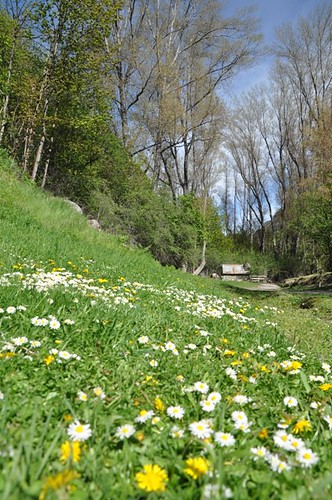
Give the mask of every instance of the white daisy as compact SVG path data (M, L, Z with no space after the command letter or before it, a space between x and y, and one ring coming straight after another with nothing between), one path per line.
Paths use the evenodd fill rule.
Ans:
M52 330L56 330L60 328L60 326L61 326L59 321L58 320L54 318L49 321L49 326Z
M36 340L32 340L34 341L30 341L30 345L32 348L36 348L41 346L41 342Z
M235 422L234 425L235 429L240 430L245 433L249 433L250 432L250 428L252 424L252 422L248 422L249 421L245 422Z
M302 439L291 436L288 442L288 451L298 451L305 447L305 444L303 440Z
M283 421L280 421L277 425L279 429L285 429L289 427L290 423L286 421L282 420Z
M323 364L322 362L322 368L325 372L330 373L331 373L331 366L328 364L324 362Z
M27 337L24 336L20 337L12 338L11 340L15 346L20 346L28 342L28 341Z
M166 351L169 351L167 350L171 351L175 349L176 349L176 347L174 343L170 341L169 340L166 344L165 342L165 346L164 346Z
M283 430L279 430L281 431L277 431L273 437L274 443L279 447L286 450L289 450L289 443L292 436L288 434Z
M290 407L296 407L298 405L298 401L297 400L295 397L294 397L289 396L285 397L283 401L285 406Z
M217 432L214 436L215 440L220 446L225 447L231 446L235 444L235 439L230 433Z
M102 387L97 387L93 389L94 394L101 399L105 399L106 395L105 394L101 388Z
M62 359L68 360L73 356L67 351L59 351L58 354L58 356Z
M276 455L271 455L268 460L270 464L272 470L279 473L283 472L285 470L289 470L290 468L290 466L284 461L280 460L280 458Z
M158 365L158 362L156 360L152 360L149 362L150 366L155 367L159 366Z
M84 401L84 402L88 400L88 397L86 393L82 391L78 391L78 398L80 401Z
M193 388L195 392L196 391L199 392L203 394L207 393L209 389L209 385L203 382L199 381L195 383Z
M124 424L126 425L120 426L118 427L116 431L116 435L119 439L124 440L122 439L128 438L134 434L136 430L135 431L135 427L129 424Z
M168 407L166 411L168 416L175 419L182 419L185 412L183 408L179 406L170 406L172 407Z
M218 392L211 392L208 396L208 398L207 399L215 404L219 403L221 400L221 394Z
M137 339L140 344L147 344L149 341L149 337L147 336L141 336Z
M81 424L79 420L75 420L72 424L69 425L68 431L67 431L70 438L74 441L84 441L88 439L92 434L92 432L89 424Z
M4 395L2 391L0 391L0 400L3 400L4 399Z
M319 460L319 459L318 455L311 450L306 448L301 448L298 452L296 457L298 461L301 465L303 467L310 467L316 464Z
M154 411L152 410L149 411L145 410L141 410L139 414L134 420L136 422L140 423L144 423L151 419L154 415Z
M263 446L261 446L259 447L251 448L251 451L254 455L253 459L256 461L260 458L267 458L269 454L268 450Z
M331 415L327 415L323 417L323 420L328 423L329 429L332 429L332 417Z
M75 321L70 319L65 319L64 322L64 324L69 325L74 325L75 323Z
M9 314L14 314L16 312L16 308L13 306L9 306L8 308L7 306L6 312Z
M197 421L199 422L194 422L189 425L189 429L192 435L198 438L203 439L209 438L213 434L213 430L211 428L206 422L202 421Z
M245 413L241 411L233 411L231 415L232 418L235 423L241 423L239 424L247 423L248 421L248 419Z
M215 409L215 405L216 406L214 402L208 399L204 400L203 399L200 403L200 407L201 406L203 411L210 412L211 412Z
M237 380L237 375L235 370L230 367L227 367L225 371L228 376L233 380Z
M174 438L182 438L184 435L184 431L177 426L173 426L170 431L170 435Z
M247 396L238 394L239 395L234 396L233 400L235 403L244 404L248 403L249 402L249 398Z

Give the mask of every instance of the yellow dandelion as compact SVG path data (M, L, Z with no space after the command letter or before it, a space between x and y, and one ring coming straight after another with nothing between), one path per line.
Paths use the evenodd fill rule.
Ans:
M264 438L265 440L268 436L268 430L265 428L264 428L258 433L258 437L263 440Z
M294 426L292 431L294 434L298 434L304 432L311 431L311 425L309 421L307 420L299 420Z
M142 442L144 440L145 436L143 432L142 431L138 431L135 435L136 439L140 442Z
M136 473L135 477L139 488L149 492L165 491L168 480L168 476L166 470L155 464L147 464L143 466L143 471Z
M226 349L224 352L224 355L227 356L233 356L237 354L237 352L233 350Z
M201 476L202 476L208 472L210 465L208 460L207 460L203 457L193 457L186 460L186 464L187 466L184 470L184 472L190 476L195 480Z
M55 356L50 355L48 356L45 358L44 357L44 361L47 366L53 362L55 358L53 357Z
M70 482L71 482L75 479L79 478L81 476L77 472L70 470L64 470L64 471L49 477L45 479L41 493L38 500L44 500L47 496L48 490L54 490L54 491L68 487Z
M156 411L163 412L165 410L165 406L161 399L158 397L156 398L155 399L154 404Z
M77 441L73 441L73 442L66 441L66 442L62 444L60 450L61 454L60 457L60 461L65 462L71 460L76 463L80 461L81 455L81 443Z
M232 366L235 366L243 364L244 363L240 360L236 360L230 363Z
M286 365L285 369L287 372L300 369L302 367L302 363L301 363L298 361L293 361L290 363Z
M73 421L73 416L69 414L65 414L63 417L63 418L65 422L69 422Z
M322 384L319 388L324 391L327 391L332 388L332 384L327 383L323 383L325 384Z
M103 278L99 278L98 281L100 283L104 283L108 282L108 280Z

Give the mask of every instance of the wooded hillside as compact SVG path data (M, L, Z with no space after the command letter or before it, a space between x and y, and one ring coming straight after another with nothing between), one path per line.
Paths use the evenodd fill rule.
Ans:
M132 242L150 250L160 262L194 272L215 272L223 261L250 262L255 272L268 270L271 277L281 278L301 273L332 269L332 106L332 6L322 4L307 19L280 27L270 52L275 59L269 82L265 87L257 87L233 101L226 97L226 89L242 69L255 64L265 50L255 10L248 8L226 17L221 2L187 0L103 1L97 3L91 0L2 0L0 4L0 144L17 162L23 172L44 189L79 203L87 213L98 219L104 229L124 236Z

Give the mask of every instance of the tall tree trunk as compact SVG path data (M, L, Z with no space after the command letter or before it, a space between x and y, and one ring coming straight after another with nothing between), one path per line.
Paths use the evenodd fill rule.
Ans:
M7 88L6 91L6 95L4 96L4 100L2 112L2 117L0 131L0 146L3 140L5 129L7 122L8 118L9 96L9 86L11 81L13 69L13 64L18 33L15 30L13 44L11 50L9 62L8 67L8 71L6 83Z
M47 130L46 129L46 122L48 107L48 98L46 98L43 115L42 132L36 154L33 169L31 174L31 178L34 182L35 181L38 171L45 143Z

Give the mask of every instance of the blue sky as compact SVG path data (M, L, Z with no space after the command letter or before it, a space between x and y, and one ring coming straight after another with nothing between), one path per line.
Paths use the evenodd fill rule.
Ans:
M238 9L252 5L256 5L256 17L260 19L261 23L261 32L263 33L266 43L270 43L273 40L275 29L286 22L295 23L299 17L307 17L310 13L317 5L326 3L330 0L293 0L228 0L224 12L228 15L233 15ZM268 77L271 61L270 57L260 61L253 67L241 73L233 83L232 91L237 94L250 89L251 86L266 81Z

